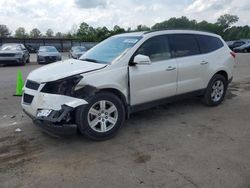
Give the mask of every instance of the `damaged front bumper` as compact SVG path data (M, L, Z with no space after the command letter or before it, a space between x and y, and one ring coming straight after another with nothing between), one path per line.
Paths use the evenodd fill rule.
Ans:
M66 132L71 132L72 127L75 127L75 125L70 125L72 122L72 112L78 107L89 103L83 99L76 98L62 95L51 94L39 92L41 89L35 90L24 88L24 91L22 99L22 106L23 110L33 121L37 125L42 128L51 133L62 134Z

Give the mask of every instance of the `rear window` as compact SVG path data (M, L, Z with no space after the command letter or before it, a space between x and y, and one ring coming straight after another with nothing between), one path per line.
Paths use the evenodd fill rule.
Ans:
M171 51L174 57L183 57L195 55L200 54L200 50L197 42L194 36L195 35L187 34L172 34L174 35L170 35L170 37Z
M211 36L200 35L196 35L197 40L200 47L201 52L204 53L209 53L219 49L223 47L224 46L222 42L219 38Z

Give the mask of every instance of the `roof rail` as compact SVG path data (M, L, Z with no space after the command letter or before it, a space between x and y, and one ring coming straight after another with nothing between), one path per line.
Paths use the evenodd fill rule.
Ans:
M169 28L167 29L162 29L156 30L152 30L144 32L144 34L146 34L162 31L169 31L174 30L181 31L179 30L190 31L196 31L205 32L213 34L217 34L210 31L195 29L191 29L185 28L181 29L183 28Z

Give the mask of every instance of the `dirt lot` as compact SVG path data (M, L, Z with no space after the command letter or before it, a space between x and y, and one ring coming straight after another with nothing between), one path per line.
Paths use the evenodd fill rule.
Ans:
M124 127L114 139L104 142L91 142L76 134L72 134L65 138L55 138L41 132L39 128L33 125L30 119L22 113L20 105L20 98L14 97L16 70L21 69L25 78L29 72L39 66L32 63L24 67L0 67L0 177L1 187L122 187L126 188L139 187L175 187L190 188L194 187L229 188L250 188L250 55L238 55L238 63L235 73L235 78L229 89L226 100L221 106L214 108L204 107L198 99L190 99L144 111L133 115L126 123ZM20 128L23 132L16 133L15 128Z

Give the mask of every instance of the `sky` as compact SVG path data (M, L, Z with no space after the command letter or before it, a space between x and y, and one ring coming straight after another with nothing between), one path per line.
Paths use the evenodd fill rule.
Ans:
M130 27L133 28L140 24L150 26L173 17L187 16L190 19L195 19L199 21L206 20L210 22L215 22L220 15L228 13L231 14L238 15L240 20L236 25L250 25L250 0L165 0L95 0L0 0L0 23L8 26L13 33L18 27L25 27L26 31L29 31L34 28L37 28L44 33L49 27L55 32L61 31L65 33L75 29L80 23L85 22L94 27L106 26L110 29L117 25L126 28Z

